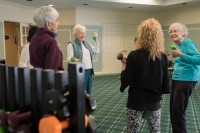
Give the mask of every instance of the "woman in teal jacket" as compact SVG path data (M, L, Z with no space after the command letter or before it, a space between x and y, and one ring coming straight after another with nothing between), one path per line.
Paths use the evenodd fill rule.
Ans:
M187 38L188 32L186 26L180 23L173 23L169 28L169 33L172 40L175 44L177 44L179 51L185 56L174 58L174 71L173 71L171 87L172 88L170 98L170 116L172 125L172 129L174 133L187 133L186 126L186 114L185 114L188 104L188 100L192 92L192 91L196 84L199 79L199 66L194 63L195 60L188 62L187 61L188 56L199 56L199 52L198 51L195 43L191 40Z

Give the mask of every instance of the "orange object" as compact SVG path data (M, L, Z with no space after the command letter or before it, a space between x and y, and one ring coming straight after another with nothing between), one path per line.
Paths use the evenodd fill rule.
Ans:
M89 116L85 115L85 127L87 127L88 123L88 117Z
M69 122L70 120L68 119L60 122L55 116L47 116L49 117L45 117L40 120L39 125L39 133L62 133L63 128L64 129L66 129L70 126ZM88 117L89 116L85 115L85 127L87 127L88 123Z
M42 118L39 123L39 132L42 133L61 133L63 129L68 128L69 126L69 121L65 120L67 121L63 121L61 122L54 116L50 116L48 117Z

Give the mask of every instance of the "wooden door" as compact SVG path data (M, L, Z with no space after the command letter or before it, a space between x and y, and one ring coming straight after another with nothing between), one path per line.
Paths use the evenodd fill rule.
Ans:
M8 39L5 39L5 46L6 60L6 64L16 66L18 65L18 56L19 58L18 49L18 41L17 28L19 28L18 25L19 27L18 23L14 22L4 21L4 30L5 36L8 36Z

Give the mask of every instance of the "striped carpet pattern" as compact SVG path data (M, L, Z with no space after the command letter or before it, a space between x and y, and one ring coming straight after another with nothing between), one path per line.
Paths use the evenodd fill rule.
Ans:
M97 132L98 133L125 133L126 131L126 109L127 93L128 89L126 89L123 94L119 90L120 84L119 75L103 75L101 76L93 76L93 79L92 96L96 99L97 103L97 109L91 115L95 117L95 121L98 127ZM195 88L191 97L190 98L188 106L186 113L187 117L187 129L188 133L200 133L200 84L197 84L196 88ZM169 94L165 95L163 95L163 99L161 102L162 107L161 122L161 133L172 133L171 128L170 120L169 107ZM148 124L144 118L141 122L139 133L147 133L149 132L148 128Z

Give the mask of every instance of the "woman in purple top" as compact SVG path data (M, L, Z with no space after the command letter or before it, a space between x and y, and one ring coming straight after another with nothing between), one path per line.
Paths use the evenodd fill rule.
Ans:
M30 56L30 64L34 67L46 69L52 69L56 71L60 70L64 70L62 66L62 63L63 59L61 50L58 47L57 43L55 39L57 30L59 25L60 24L58 20L59 14L54 8L47 6L43 6L38 9L35 12L33 17L34 21L38 27L38 29L34 37L31 39L29 48Z

